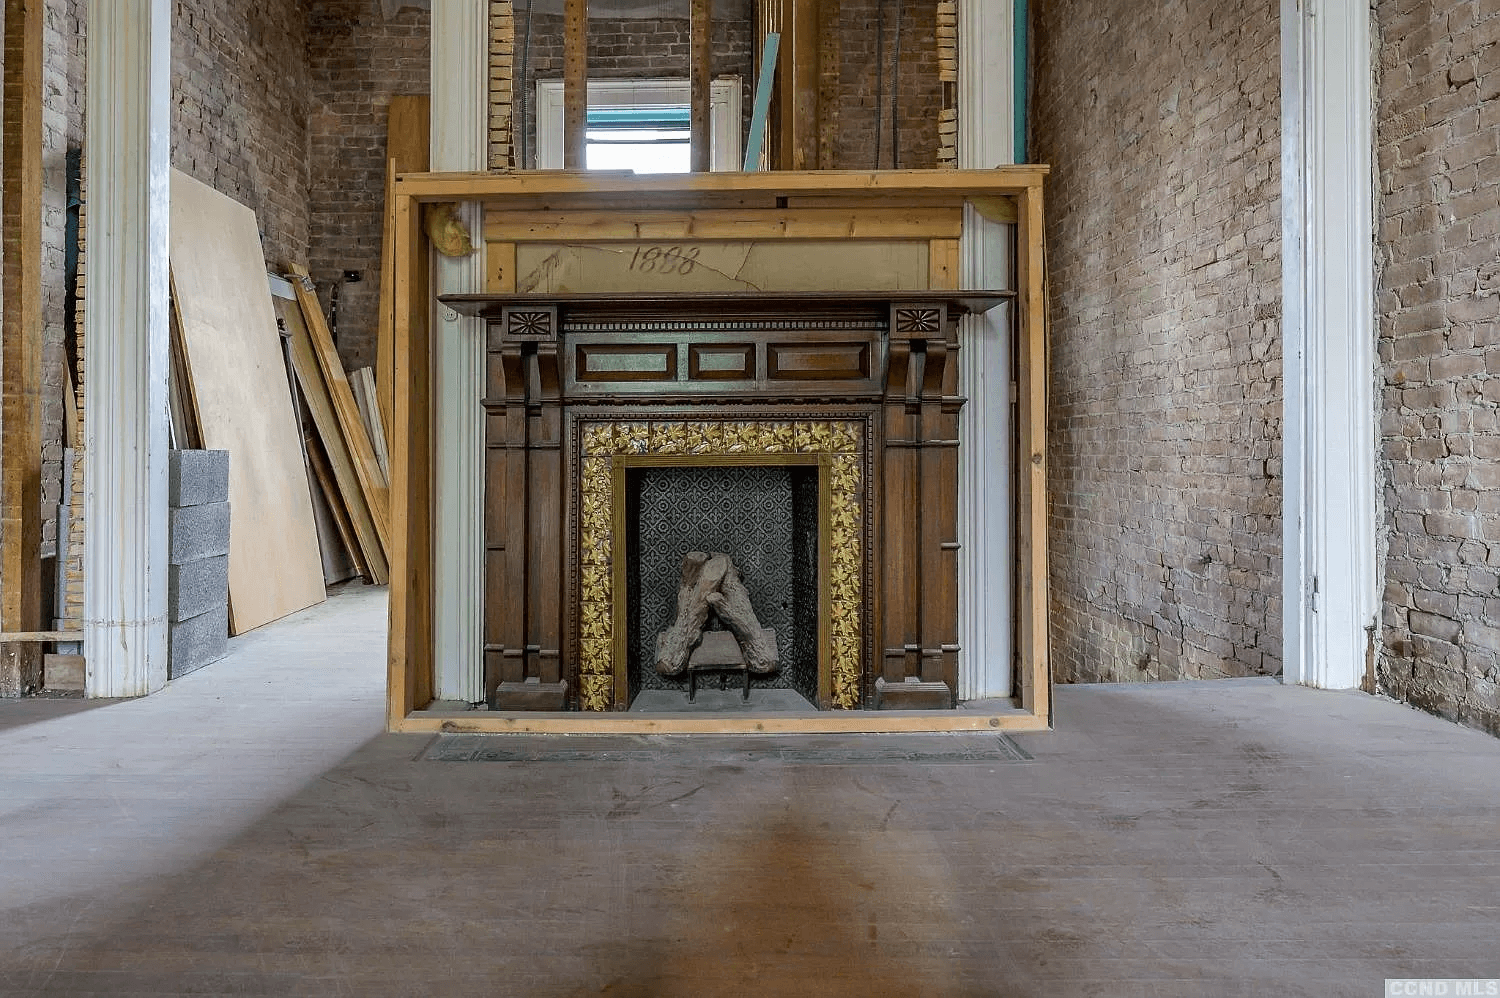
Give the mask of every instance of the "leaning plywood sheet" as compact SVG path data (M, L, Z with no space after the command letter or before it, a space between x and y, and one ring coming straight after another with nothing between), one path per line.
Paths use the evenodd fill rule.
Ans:
M229 557L231 628L238 634L325 599L322 567L310 495L254 213L181 172L173 171L171 182L170 264L190 393L204 447L230 451L231 540Z

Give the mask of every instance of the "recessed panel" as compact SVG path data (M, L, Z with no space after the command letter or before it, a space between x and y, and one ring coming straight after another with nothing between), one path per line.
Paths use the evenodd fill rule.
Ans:
M768 373L771 380L853 380L867 378L869 374L869 343L811 343L807 344L770 344L767 349Z
M579 382L669 381L676 379L676 344L605 345L578 344L576 356L576 377Z
M750 344L718 344L714 345L690 345L689 350L689 378L693 380L745 380L754 378L754 346Z

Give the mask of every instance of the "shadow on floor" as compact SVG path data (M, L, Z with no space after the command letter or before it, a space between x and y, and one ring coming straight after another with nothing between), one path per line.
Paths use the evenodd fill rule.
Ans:
M85 699L80 695L44 694L16 699L0 699L0 732L12 730L31 724L44 722L124 702L117 699Z

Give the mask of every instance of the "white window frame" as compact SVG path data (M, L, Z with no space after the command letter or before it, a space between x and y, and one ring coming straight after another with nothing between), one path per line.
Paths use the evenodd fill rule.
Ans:
M742 164L742 143L740 131L742 113L741 82L737 76L712 80L710 86L710 169L717 172L739 170ZM627 107L660 104L689 104L691 83L685 79L615 80L591 80L588 84L588 106L593 107ZM564 82L558 79L536 80L536 165L538 169L563 169Z

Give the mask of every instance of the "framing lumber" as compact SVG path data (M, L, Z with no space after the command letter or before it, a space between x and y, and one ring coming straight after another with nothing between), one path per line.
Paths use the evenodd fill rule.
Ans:
M432 427L429 256L419 205L411 198L398 193L395 202L396 239L394 301L397 324L394 337L395 384L392 468L392 493L395 497L392 515L391 577L387 707L389 725L393 728L413 710L432 700L434 655L432 636L433 600L432 518L430 496L432 477L431 431Z
M386 435L385 444L389 451L392 420L392 387L394 376L392 347L394 262L393 191L396 176L401 173L424 172L430 168L430 99L427 95L393 96L389 107L387 129L387 173L384 200L383 233L375 373L376 391L382 426Z
M1040 718L1050 718L1050 672L1049 668L1046 459L1047 358L1043 209L1043 194L1039 185L1020 197L1018 238L1019 316L1018 343L1018 459L1021 465L1018 477L1018 616L1017 639L1018 685L1022 706Z
M690 130L691 169L695 172L707 172L711 169L710 84L712 72L711 23L712 0L691 0Z
M510 173L436 173L400 175L396 181L396 193L423 202L510 199L533 195L546 200L537 210L637 206L649 199L654 207L693 205L693 201L718 195L747 202L752 207L774 207L776 197L820 196L858 199L868 207L874 195L881 206L889 206L889 198L936 196L951 203L965 197L1018 196L1041 184L1050 170L1044 165L1021 165L982 170L831 171L731 173L723 172L639 176L626 172L596 172L522 171Z
M745 240L770 238L822 240L837 239L958 239L962 226L962 208L907 209L903 208L669 211L648 209L630 212L591 210L544 212L490 210L485 221L485 240L492 242L550 241L576 238L580 229L588 232L589 242L656 240Z
M584 170L586 166L587 87L587 55L588 23L587 0L565 0L564 13L564 170Z
M45 643L68 642L81 642L84 637L83 631L56 631L28 631L0 633L0 642L7 643Z
M796 171L816 170L819 165L821 48L819 39L820 17L818 0L780 0L780 44L776 132L778 139L774 149L773 168Z
M317 486L323 497L336 534L357 574L371 584L376 584L375 578L361 548L346 506L321 442L315 433L304 434L304 444L309 466Z
M328 328L306 267L294 264L289 266L292 282L337 420L338 429L348 450L382 550L389 551L389 501L388 490L377 458L354 399L351 387Z
M0 213L3 217L3 345L0 349L0 630L18 632L38 630L42 622L41 549L41 514L43 351L42 281L43 4L36 0L6 0L4 7L3 174ZM34 643L0 641L0 696L14 696L40 685L42 662Z
M861 711L827 711L812 715L726 716L722 714L685 714L674 717L651 717L616 714L489 712L411 714L392 724L391 731L403 733L637 734L854 734L995 731L1018 732L1047 730L1047 720L1025 713L997 713L934 711L907 712L865 710Z
M351 553L356 555L356 566L362 559L367 570L361 573L378 585L388 582L388 565L384 547L346 439L342 432L335 406L324 378L310 330L306 306L299 301L276 301L276 306L290 334L290 349L293 369L323 450L321 455L307 454L315 475L322 482L318 460L326 455L332 486L338 496L331 496L329 504L337 524L338 511L333 500L337 500L349 520L355 545L350 546Z

